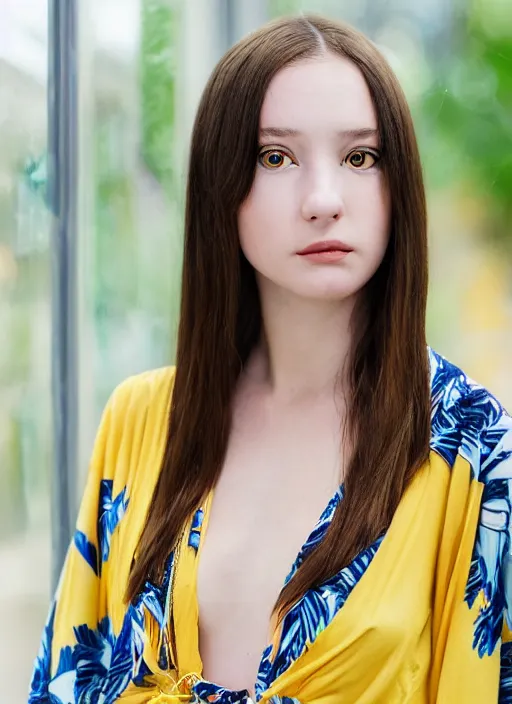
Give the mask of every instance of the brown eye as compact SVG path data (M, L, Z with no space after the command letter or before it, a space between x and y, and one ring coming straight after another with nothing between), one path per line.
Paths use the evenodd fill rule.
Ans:
M367 170L376 164L379 160L379 156L375 153L365 150L359 149L351 152L346 159L347 163L356 170Z
M283 166L287 166L292 163L291 158L285 154L281 150L272 149L260 153L258 158L261 164L266 168L272 170L276 170Z

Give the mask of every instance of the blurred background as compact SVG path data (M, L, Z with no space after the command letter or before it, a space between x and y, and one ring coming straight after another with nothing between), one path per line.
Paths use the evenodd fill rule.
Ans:
M100 412L114 386L133 373L173 362L181 262L183 200L188 142L196 105L205 82L216 61L233 42L269 18L308 10L346 20L367 33L386 55L403 84L415 117L429 197L431 278L428 323L429 343L494 392L510 410L512 401L512 4L507 0L233 0L1 0L0 11L0 702L23 704L50 596L81 493Z

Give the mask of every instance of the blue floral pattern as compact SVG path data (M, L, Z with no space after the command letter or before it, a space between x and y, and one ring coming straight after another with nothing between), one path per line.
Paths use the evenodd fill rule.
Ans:
M501 662L500 685L498 704L512 704L512 642L506 642L501 647Z
M198 704L247 704L252 701L247 690L230 690L206 681L198 681L192 688L192 693L195 697L194 701ZM269 704L302 704L297 698L275 695L269 699Z
M48 698L48 687L50 676L51 652L51 648L53 637L53 629L56 603L54 601L51 606L49 615L43 632L38 655L35 662L28 704L42 704L47 701L51 702L52 700Z
M197 553L199 546L201 531L202 526L204 518L204 510L201 508L196 511L196 512L193 518L188 543L189 546L194 548Z
M53 604L34 672L29 700L29 704L66 704L70 701L77 702L97 702L101 700L106 704L112 704L126 688L132 679L136 676L143 650L143 616L141 611L130 606L125 616L120 634L115 638L109 618L105 617L98 625L97 629L93 630L84 625L74 628L76 644L62 649L54 676L50 680L51 658L50 648L56 604Z
M309 591L285 616L282 626L282 635L276 654L272 656L272 645L268 646L263 655L256 684L256 694L258 700L263 693L295 661L327 626L342 607L348 597L367 569L382 542L383 535L334 577L318 587ZM327 526L323 529L325 534Z
M512 471L512 420L493 396L466 376L464 372L429 348L432 408L431 448L452 467L459 455L469 463L473 478L484 485L480 517L465 595L467 607L479 606L474 626L473 647L481 657L490 656L500 644L503 616L512 628L512 557L511 553ZM61 650L56 668L51 668L51 647L57 603L52 606L35 665L29 704L76 704L87 701L113 702L131 684L146 686L145 676L152 674L143 658L144 616L149 613L162 633L158 665L164 670L172 668L166 636L175 556L170 554L161 583L148 581L126 614L120 633L115 636L109 617L104 617L94 630L83 624L74 627L75 643ZM369 567L382 541L382 535L335 576L317 588L309 590L285 617L276 648L269 646L263 653L256 685L256 700L291 665L332 621ZM125 515L129 501L125 488L113 499L113 481L105 480L100 484L97 533L92 539L78 530L73 540L78 552L98 577L109 558L112 536ZM306 557L323 539L337 507L343 499L342 486L329 503L295 561L285 582L291 579ZM192 692L198 701L209 701L221 704L247 704L248 691L235 692L201 680L193 686ZM512 644L505 643L501 647L502 661L500 703L512 704ZM193 518L187 545L195 551L199 548L204 511L200 508ZM275 697L272 704L298 704L296 699Z
M480 657L492 654L500 641L504 612L510 623L512 600L512 575L510 567L512 480L512 419L494 396L466 376L464 372L430 350L432 377L432 447L452 466L458 453L469 462L474 478L484 484L480 518L465 595L465 599L470 609L478 599L479 612L475 622L473 645Z
M125 514L129 501L126 495L125 487L116 498L112 500L113 480L102 480L100 484L97 536L97 544L99 548L99 554L95 544L88 540L87 536L82 531L76 530L74 538L75 545L86 561L91 567L97 576L101 576L101 565L108 560L112 535Z

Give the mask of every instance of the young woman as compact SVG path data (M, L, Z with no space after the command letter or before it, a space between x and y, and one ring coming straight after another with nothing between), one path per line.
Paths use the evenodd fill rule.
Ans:
M421 167L409 109L394 74L372 43L353 29L316 16L276 20L242 40L223 57L206 86L194 127L189 170L181 315L176 366L130 378L114 392L101 423L76 532L49 617L32 684L30 703L246 702L352 704L512 702L512 649L508 627L512 594L509 551L512 474L512 421L495 398L425 344L427 281L426 213Z

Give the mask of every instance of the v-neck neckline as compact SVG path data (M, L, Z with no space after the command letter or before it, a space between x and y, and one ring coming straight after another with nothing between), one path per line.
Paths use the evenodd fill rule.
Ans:
M197 549L189 545L189 535L194 520L194 516L188 521L180 541L179 553L176 557L173 603L173 616L177 663L179 670L179 678L192 674L200 681L229 692L233 691L220 684L203 680L203 665L199 648L200 625L200 615L198 595L198 574L199 562L207 531L215 490L212 488L199 510L203 510L203 516ZM344 496L342 483L328 502L306 540L299 551L284 581L283 587L290 581L310 551L321 541L338 505ZM252 685L254 694L246 690L249 701L258 701L257 686L265 660L265 655L272 649L279 645L281 635L277 630L273 618L268 623L268 641L261 655L255 681Z

